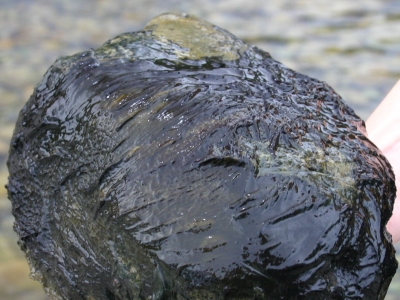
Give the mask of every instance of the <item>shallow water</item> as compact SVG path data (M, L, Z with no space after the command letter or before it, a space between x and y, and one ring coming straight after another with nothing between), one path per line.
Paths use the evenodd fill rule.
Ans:
M4 187L7 175L5 164L9 141L18 112L27 100L44 73L58 56L71 54L91 48L96 48L108 39L122 32L138 30L153 17L165 11L183 11L195 14L229 31L248 42L254 44L267 51L275 58L295 70L328 82L364 120L368 116L400 76L400 3L396 1L363 1L351 2L342 0L333 2L325 0L312 1L269 1L265 6L254 0L216 1L209 0L184 2L170 0L160 1L81 1L22 0L0 2L0 117L0 299L46 299L39 285L29 279L27 265L16 243L16 236L11 229L13 220L10 214L10 206ZM387 299L397 299L400 295L400 276L393 280Z

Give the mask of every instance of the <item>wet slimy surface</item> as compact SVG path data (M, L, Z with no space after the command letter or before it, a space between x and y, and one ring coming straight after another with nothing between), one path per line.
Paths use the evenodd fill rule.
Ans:
M99 48L60 59L51 67L20 114L11 144L8 190L16 220L15 229L36 277L50 293L64 299L276 299L383 299L397 266L393 247L387 237L385 225L390 216L395 193L393 175L389 164L379 151L365 136L364 124L328 85L287 68L256 47L246 45L232 35L192 16L180 15L165 15L154 20L142 31L120 35ZM209 34L218 34L218 40L209 47L197 48L198 43L182 41L182 25L192 31L201 30L193 36L208 43ZM158 31L157 24L166 20L179 23L167 33Z

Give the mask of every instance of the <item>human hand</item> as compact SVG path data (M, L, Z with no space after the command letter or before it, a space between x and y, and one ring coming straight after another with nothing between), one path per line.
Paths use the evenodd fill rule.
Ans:
M366 125L369 139L379 148L391 164L396 178L397 198L394 205L393 214L387 225L387 230L392 234L393 243L400 241L400 154L400 79L382 102L367 120Z

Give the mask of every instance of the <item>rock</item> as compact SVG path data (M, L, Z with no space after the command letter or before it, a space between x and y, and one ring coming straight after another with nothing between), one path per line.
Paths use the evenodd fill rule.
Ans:
M383 299L397 265L391 240L385 226L391 215L395 194L394 176L388 162L366 136L364 124L334 91L325 83L297 73L271 58L269 54L245 43L229 33L193 16L164 14L151 21L142 31L122 34L97 49L58 59L48 71L19 115L10 148L8 196L12 202L15 227L35 278L40 281L53 299Z

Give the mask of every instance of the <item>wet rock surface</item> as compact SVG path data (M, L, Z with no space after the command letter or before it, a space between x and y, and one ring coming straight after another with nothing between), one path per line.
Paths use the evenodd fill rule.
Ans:
M8 191L16 221L15 228L36 278L54 299L280 299L383 299L397 265L385 225L391 214L395 188L390 165L365 135L364 124L333 90L324 83L288 69L261 50L246 44L227 32L192 16L167 14L154 19L142 31L120 35L97 49L61 58L49 69L20 114L12 140L8 165L10 173Z

